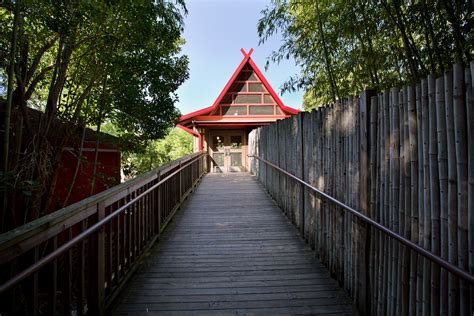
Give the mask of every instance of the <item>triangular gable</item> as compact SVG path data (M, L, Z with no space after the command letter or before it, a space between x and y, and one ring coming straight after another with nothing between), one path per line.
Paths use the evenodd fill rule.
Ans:
M263 74L250 57L254 49L252 49L247 53L242 48L241 51L245 56L214 102L212 106L184 115L178 120L182 122L199 115L286 115L299 113L299 111L290 107L285 106L281 100L265 78ZM270 106L274 106L274 110L270 113ZM246 111L240 113L239 111Z

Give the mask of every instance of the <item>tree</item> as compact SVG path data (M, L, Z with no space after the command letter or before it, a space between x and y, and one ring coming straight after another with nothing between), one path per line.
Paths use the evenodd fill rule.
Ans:
M415 80L432 72L440 73L457 60L469 62L473 52L472 39L472 1L445 0L408 2L398 0L374 2L366 1L274 0L263 12L258 25L258 32L261 44L278 31L282 33L283 45L269 56L269 60L277 63L283 59L293 57L302 69L300 76L290 78L283 86L283 91L290 91L303 88L307 91L304 108L308 109L332 102L337 98L353 95L366 88L386 89L404 82Z
M122 161L124 174L128 178L140 175L164 164L182 157L191 154L193 150L192 141L193 136L182 130L175 128L170 130L168 134L162 139L149 141L139 150L130 150L124 152Z
M9 201L13 201L13 195L18 193L18 183L30 184L29 194L23 207L33 210L30 219L36 218L46 210L64 144L70 135L88 125L100 127L107 120L113 121L127 139L137 139L141 141L163 137L179 115L174 103L177 98L175 91L188 76L187 57L179 55L182 43L183 15L187 12L183 1L170 2L145 0L131 1L81 1L63 0L59 1L23 0L20 4L18 20L18 39L16 43L16 53L13 59L14 83L12 98L12 112L15 119L4 129L14 136L8 150L9 164L1 179L3 188L12 188L7 193ZM8 78L7 68L12 64L7 53L11 51L11 37L13 25L15 2L6 0L0 4L0 77ZM26 107L36 107L45 112L38 124L33 124L27 114ZM61 131L55 130L55 122L59 121L68 123L68 128ZM0 99L0 107L5 107L5 101ZM29 139L28 144L22 143L22 139Z

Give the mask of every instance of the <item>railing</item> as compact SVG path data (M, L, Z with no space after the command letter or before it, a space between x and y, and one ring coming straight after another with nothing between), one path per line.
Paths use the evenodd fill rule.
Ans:
M35 315L39 314L96 315L102 314L107 310L125 283L133 273L141 259L155 242L172 218L184 200L206 171L205 153L199 152L169 163L146 174L41 218L0 236L0 276L2 283L0 287L0 315L20 314Z
M396 240L400 242L412 250L442 267L450 272L472 284L474 284L474 276L445 260L439 256L435 255L383 225L372 219L360 212L329 195L276 165L260 157L253 155L249 155L249 157L257 159L272 167L281 173L294 180L317 194L321 198L336 205L342 209L350 213L363 222Z

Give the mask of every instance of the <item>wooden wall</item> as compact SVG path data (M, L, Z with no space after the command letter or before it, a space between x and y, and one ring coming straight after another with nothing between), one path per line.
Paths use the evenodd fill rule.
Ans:
M430 76L414 84L376 94L366 90L357 98L350 98L308 113L304 113L251 132L249 141L250 153L269 161L361 212L406 238L464 270L474 275L474 104L473 91L474 61L468 70L457 64L441 77ZM354 299L360 312L381 315L431 314L438 315L469 315L474 313L474 284L469 284L378 231L367 227L343 210L317 198L314 193L270 166L252 158L251 169L329 270L331 274Z

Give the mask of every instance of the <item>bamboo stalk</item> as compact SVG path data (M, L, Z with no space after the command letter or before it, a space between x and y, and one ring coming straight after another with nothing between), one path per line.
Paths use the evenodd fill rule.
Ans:
M440 218L440 249L439 253L441 257L447 260L448 258L448 213L447 209L448 193L448 178L447 161L448 157L447 152L446 118L444 87L444 82L442 77L436 79L436 121L437 129L438 151L439 186ZM441 270L440 289L440 314L444 315L448 314L448 272L444 269Z
M328 169L328 164L329 146L327 134L328 126L328 110L325 106L323 109L323 118L322 141L322 145L324 146L323 161L324 181L322 187L327 193L327 180L329 176ZM323 231L322 250L323 248L322 255L322 262L327 266L328 262L327 257L327 251L329 243L328 242L328 229L327 225L328 217L328 203L322 200L323 218Z
M419 235L418 239L420 245L423 245L424 239L424 188L423 183L424 179L423 158L423 131L422 127L423 123L422 116L422 94L421 83L416 85L416 100L417 122L417 131L418 153L418 191L419 229ZM417 266L417 295L416 300L417 312L418 316L422 314L423 300L423 256L417 256L418 265Z
M403 168L404 184L403 188L404 192L405 213L404 224L404 235L407 239L411 239L411 232L412 228L411 223L411 166L410 147L409 122L408 118L409 114L408 99L408 86L404 86L403 91L403 127L404 135L402 139L403 143L402 149L404 158L403 163ZM410 299L410 263L411 251L406 247L400 245L402 249L402 255L403 261L402 268L402 282L401 305L399 312L400 314L407 315L409 311Z
M334 147L333 140L334 132L333 134L334 123L333 125L334 118L333 105L328 110L328 128L327 132L328 140L328 155L329 153L328 164L329 175L328 179L328 191L332 196L334 193L333 187L334 185L334 178L333 173L334 167ZM330 273L334 275L334 252L333 254L334 247L331 245L334 245L333 235L334 211L334 206L331 202L328 206L329 211L328 216L328 253L329 265L328 263Z
M316 134L317 132L316 138L317 146L316 144L317 156L317 166L316 170L317 174L316 176L317 182L317 187L321 190L323 183L324 176L322 172L323 168L322 163L322 154L324 149L321 144L322 130L322 112L319 108L316 113ZM316 197L317 215L318 220L317 225L317 239L316 244L317 254L319 258L321 253L322 227L322 203L320 199Z
M353 164L352 169L352 191L351 189L352 197L352 204L356 209L360 209L360 205L358 203L359 191L358 193L359 183L359 175L358 173L360 169L359 156L359 149L360 147L358 131L359 122L358 107L358 99L349 98L352 111L352 123L351 130L353 135L352 148L352 160ZM353 215L352 219L353 235L352 239L353 255L354 259L359 258L360 248L359 250L358 242L360 239L360 235L358 229L359 224L356 218ZM354 297L358 297L360 289L356 283L358 275L358 261L354 260L353 269L353 279Z
M396 232L398 232L399 226L399 220L398 216L399 208L399 169L400 165L399 150L399 103L398 88L392 88L390 92L390 145L390 220L389 227ZM390 252L391 260L390 267L389 290L389 307L388 305L389 314L391 315L396 311L398 267L398 243L391 239L390 240Z
M322 154L324 149L321 144L322 130L322 111L319 109L314 113L315 117L315 124L314 122L315 132L314 139L316 143L313 150L316 150L316 166L315 170L316 174L316 179L315 177L317 187L322 191L323 181L324 177L322 173ZM316 212L316 234L315 247L318 257L320 257L321 250L322 230L322 211L321 206L322 204L320 198L315 198Z
M448 197L447 201L448 219L448 254L449 262L455 265L458 265L457 244L457 180L456 157L455 145L454 126L453 91L453 83L452 72L446 72L444 76L445 98L446 128L447 135L448 175ZM448 311L449 315L459 315L459 282L458 278L449 273L448 278Z
M453 68L453 107L455 135L456 164L457 173L458 191L458 261L459 267L467 271L468 269L468 243L467 230L468 212L467 208L468 204L467 195L468 184L467 167L467 118L464 90L464 69L461 63L456 63ZM460 280L460 314L465 315L469 312L469 287L467 282Z
M471 210L468 213L468 240L469 262L469 272L474 275L474 216L473 212L474 208L474 84L473 80L474 74L474 61L471 61L470 68L466 70L466 77L467 113L468 144L468 210ZM470 311L472 315L474 312L474 286L470 285Z
M384 168L385 164L384 157L384 111L383 94L378 94L378 141L377 148L379 149L378 154L378 178L377 182L378 192L377 220L381 223L383 223L383 213L382 211L384 203ZM375 315L379 315L382 313L383 293L383 282L384 268L383 264L384 254L384 239L382 234L377 231L378 237L378 264L377 289L376 296L377 294L377 307Z
M399 102L398 106L399 112L399 144L398 148L399 156L399 197L398 195L399 205L398 216L399 226L398 231L400 235L405 236L405 216L406 212L405 207L405 183L404 166L405 162L404 151L404 106L405 100L402 88L398 93ZM397 257L397 267L396 290L396 315L400 315L402 307L401 303L402 299L402 276L404 265L403 250L401 244L395 241Z
M431 251L439 256L440 253L440 186L439 182L438 157L437 123L436 102L435 79L433 75L428 76L428 90L429 140L429 152L430 190L431 236ZM431 263L431 309L433 313L439 313L440 305L440 269L437 264Z
M340 171L342 167L341 164L340 145L341 131L341 127L340 112L341 114L340 103L342 101L337 101L334 105L334 112L335 116L334 125L333 132L334 130L334 148L335 152L334 159L334 177L335 181L334 190L334 195L337 199L341 199L340 195L341 189L341 178ZM333 228L334 226L335 256L335 272L337 276L337 280L342 284L342 269L341 265L342 255L341 256L342 249L341 244L342 238L341 233L342 215L342 211L340 208L336 208L334 214L334 221Z
M409 138L410 150L409 154L410 158L410 164L411 184L410 188L411 194L411 240L415 243L419 243L419 226L418 189L418 138L417 119L416 104L416 86L412 85L408 87L408 120ZM413 252L411 252L410 261L410 284L409 305L408 314L413 316L416 312L417 277L418 265L418 256Z
M378 167L377 150L380 146L377 146L378 138L378 115L377 96L371 97L370 104L370 179L370 201L369 216L377 220L378 207L377 206L377 193ZM371 296L371 314L375 315L376 313L375 307L377 306L376 300L376 268L378 265L377 259L378 255L378 242L375 230L371 230L371 243L370 247L371 251L370 272L370 276L371 284L370 282Z
M350 122L352 109L351 104L349 98L345 102L345 119L347 123L345 126L346 131L345 142L345 150L348 163L345 168L345 180L347 188L352 188L351 175L352 169L352 162L348 162L352 160L351 153L351 148L353 133L352 127ZM348 256L347 271L347 286L352 296L353 292L354 294L353 271L354 258L352 258L352 250L353 252L352 241L353 238L352 233L352 217L348 214L345 215L346 225L346 231L345 229L346 237L346 252ZM349 189L345 194L345 201L349 206L351 202L351 195Z
M389 102L390 96L388 91L385 91L383 96L384 102L384 145L385 143L384 154L385 165L384 170L385 175L384 198L384 225L389 227L390 201L390 114ZM389 281L390 269L389 265L390 261L389 254L390 256L390 238L384 235L384 263L383 296L384 298L382 314L387 315L389 295Z
M429 122L428 83L426 79L422 79L422 119L423 151L422 149L423 157L423 178L424 200L424 235L423 244L425 249L431 249L431 217L430 184L429 161ZM423 315L429 315L431 312L431 286L430 282L431 268L431 262L424 258L423 271Z
M348 163L346 155L347 155L347 139L348 131L346 122L348 100L343 100L342 103L341 122L342 134L341 145L342 153L341 172L344 177L341 182L341 188L342 200L347 203L347 194L348 190L347 181L347 174L346 170ZM350 275L349 270L350 258L350 254L347 252L349 248L348 245L349 240L347 232L348 232L348 215L345 211L343 214L343 231L344 235L343 242L344 251L343 255L344 261L343 260L344 266L344 288L347 292L350 289L349 284L349 279Z

